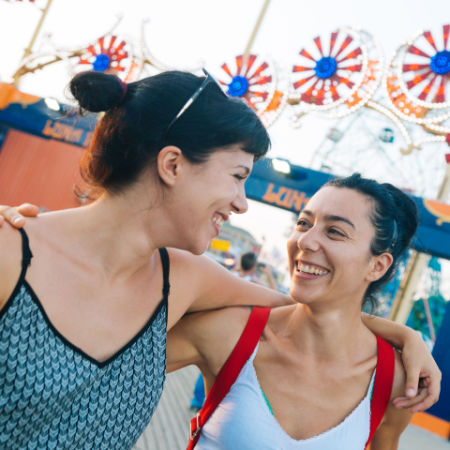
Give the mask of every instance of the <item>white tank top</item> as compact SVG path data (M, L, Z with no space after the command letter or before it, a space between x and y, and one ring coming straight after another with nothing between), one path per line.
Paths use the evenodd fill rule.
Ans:
M259 384L253 363L258 347L258 345L242 369L235 383L204 426L195 450L335 450L364 450L370 431L370 419L371 397L374 382L375 370L372 377L367 394L353 411L338 425L316 436L302 440L296 440L290 437L282 428L270 411Z

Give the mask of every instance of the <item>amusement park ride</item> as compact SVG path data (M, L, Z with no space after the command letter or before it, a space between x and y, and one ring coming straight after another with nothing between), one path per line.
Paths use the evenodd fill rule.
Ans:
M311 161L311 169L324 170L340 176L356 170L373 177L379 174L418 197L434 198L423 202L423 208L435 218L434 226L447 228L450 223L450 207L447 203L450 190L450 23L429 31L421 31L399 45L390 59L386 61L381 48L373 36L364 30L348 27L339 27L331 32L318 35L300 49L289 74L280 73L276 63L261 55L250 52L270 0L265 0L249 41L243 53L211 70L228 95L242 100L248 104L268 128L283 115L288 117L294 126L301 126L303 117L314 113L331 120L330 130ZM19 97L15 90L22 78L54 64L66 63L71 75L78 71L91 70L113 73L127 82L170 68L152 55L145 39L146 23L142 26L139 46L114 34L119 21L106 33L93 42L73 49L55 49L45 52L33 52L33 46L53 0L29 0L37 7L42 6L40 21L18 68L13 75L13 85L3 86L7 95L0 93L0 125L3 120L1 113ZM408 316L417 282L427 265L429 257L418 253L410 259L407 272L391 310L391 318L405 322ZM47 133L39 129L32 132L84 146L89 142L88 124L83 131L62 132L57 128L58 120L52 117L45 125ZM267 192L259 200L287 209L286 200L267 201ZM47 103L57 114L64 108L57 102L53 108ZM26 103L38 102L40 98L34 97ZM301 197L301 188L297 188L296 199ZM394 141L399 151L391 150ZM256 177L253 186L260 190ZM450 365L448 353L444 364ZM58 123L69 123L66 118ZM189 68L196 72L199 67Z

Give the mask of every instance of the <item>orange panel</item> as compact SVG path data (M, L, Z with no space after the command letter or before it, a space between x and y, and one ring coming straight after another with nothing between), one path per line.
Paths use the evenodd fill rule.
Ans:
M56 140L48 140L15 130L9 130L6 138L0 150L0 204L18 205L24 202L30 202L47 208L51 210L74 207L81 205L73 191L73 185L84 186L79 171L79 159L84 149Z
M427 413L419 412L414 414L410 424L412 424L424 429L425 429L446 439L450 439L450 423L444 420Z

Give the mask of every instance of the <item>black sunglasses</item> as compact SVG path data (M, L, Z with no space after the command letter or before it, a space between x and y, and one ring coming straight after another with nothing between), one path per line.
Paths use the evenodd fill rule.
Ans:
M218 81L204 68L202 70L206 77L205 79L192 95L190 97L171 121L168 126L165 132L164 137L166 138L170 129L175 123L193 103L199 96L209 83L211 82L215 83L218 87L221 93L226 97L227 97L226 93L222 89Z

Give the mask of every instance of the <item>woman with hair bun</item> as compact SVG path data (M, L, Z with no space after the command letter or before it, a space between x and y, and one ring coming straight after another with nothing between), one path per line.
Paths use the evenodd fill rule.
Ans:
M267 132L253 111L240 101L226 97L210 76L198 77L185 72L169 71L126 85L112 75L91 72L79 74L71 81L70 89L83 110L105 113L97 125L92 143L82 160L82 173L85 179L103 192L92 204L78 208L47 213L29 221L19 231L4 225L0 231L0 380L0 448L91 448L130 449L148 423L161 395L166 369L166 334L185 313L235 305L255 305L276 306L291 301L277 292L241 280L200 254L204 252L230 214L247 211L244 184L252 169L253 162L267 152L270 142ZM423 392L410 402L433 403L438 390L439 372L418 338L405 328L374 319L369 326L404 348L414 391L420 374L429 375L434 382L427 399ZM18 228L24 223L14 209L3 208L3 215Z
M267 308L230 308L186 316L170 332L168 338L168 370L195 363L203 373L208 394L205 405L191 424L191 438L189 449L208 450L216 449L303 450L363 450L371 443L371 450L397 449L400 435L409 422L412 412L407 409L396 409L391 401L405 391L406 376L400 357L389 344L372 332L361 319L361 308L365 301L375 301L374 293L393 276L399 259L410 243L418 224L416 205L411 198L390 184L383 184L355 175L330 181L315 194L300 213L296 228L287 243L291 281L290 297L296 303L271 310Z

